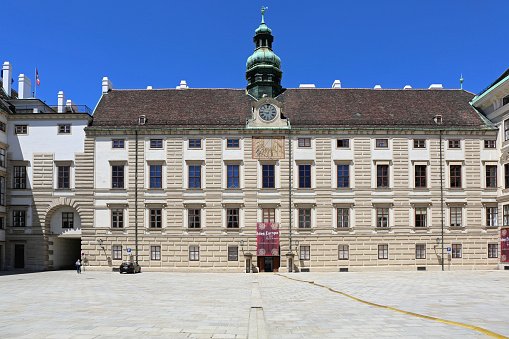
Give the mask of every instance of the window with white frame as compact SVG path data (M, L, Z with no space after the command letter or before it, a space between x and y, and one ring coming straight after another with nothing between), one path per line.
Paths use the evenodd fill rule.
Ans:
M450 207L450 226L453 227L461 227L462 225L462 207L455 206L451 206L453 207Z
M346 228L350 227L349 212L349 208L347 207L338 207L337 210L337 228Z
M300 260L310 260L310 246L300 246Z
M498 226L498 207L494 206L487 206L486 209L486 226L490 227L494 227Z
M339 245L338 250L338 259L341 260L348 260L349 258L349 245Z
M377 227L380 228L385 228L389 227L389 208L387 207L377 207L376 209L376 213Z
M111 227L114 228L123 228L124 226L124 216L123 209L121 208L112 208L111 211Z
M425 207L415 207L415 227L427 227L427 208Z
M192 261L199 261L199 246L190 246L189 249L189 260Z

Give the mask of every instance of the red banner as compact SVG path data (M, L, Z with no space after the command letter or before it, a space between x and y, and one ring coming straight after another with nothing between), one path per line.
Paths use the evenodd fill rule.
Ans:
M501 262L509 262L509 229L501 229Z
M279 223L257 223L257 256L279 256Z

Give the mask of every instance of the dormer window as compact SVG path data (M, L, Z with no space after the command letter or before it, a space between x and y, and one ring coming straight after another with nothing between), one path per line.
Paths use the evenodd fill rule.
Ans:
M139 118L139 125L145 125L146 123L146 116L144 115L140 115Z
M509 95L507 96L502 99L503 101L503 105L505 105L509 103Z

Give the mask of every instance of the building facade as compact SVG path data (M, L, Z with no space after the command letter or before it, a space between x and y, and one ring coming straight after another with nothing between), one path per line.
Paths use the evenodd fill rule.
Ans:
M174 89L114 90L107 79L103 79L103 95L96 108L92 125L86 129L88 149L94 150L94 225L83 233L82 246L93 268L102 269L118 266L124 260L138 260L145 270L282 271L324 271L394 269L461 269L497 268L499 263L499 150L497 146L498 129L469 103L476 95L462 90L446 90L436 85L426 89L346 89L337 80L331 89L319 89L309 85L285 90L281 85L281 61L272 50L273 35L263 20L254 37L255 51L247 60L247 89L193 89L184 84ZM260 239L268 230L277 235L269 252L264 250Z

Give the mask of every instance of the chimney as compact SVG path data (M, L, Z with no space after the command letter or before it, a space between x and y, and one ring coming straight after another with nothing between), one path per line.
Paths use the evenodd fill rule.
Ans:
M102 93L106 93L113 89L113 85L112 84L108 78L109 77L103 77L102 82Z
M6 94L10 99L11 96L11 87L12 71L12 67L10 63L6 61L3 65L3 88Z
M65 95L63 91L59 91L58 94L58 113L65 113Z
M301 84L300 83L299 88L315 88L315 84Z
M382 89L381 85L375 85L374 89Z
M339 80L335 80L332 86L332 88L341 88L341 81Z
M187 89L190 87L188 87L186 82L185 80L181 80L180 85L175 88L178 89Z
M405 89L411 89L413 88L409 85L405 85L404 88Z
M28 77L23 74L20 74L18 80L18 98L20 99L24 99L31 98L31 81Z
M79 112L79 108L78 107L75 103L70 100L67 100L66 103L66 112L74 113L78 113Z

